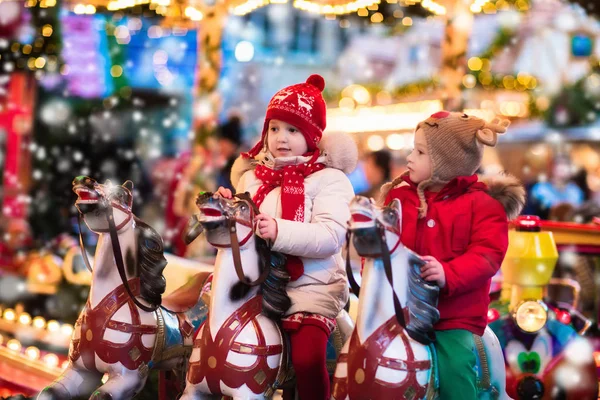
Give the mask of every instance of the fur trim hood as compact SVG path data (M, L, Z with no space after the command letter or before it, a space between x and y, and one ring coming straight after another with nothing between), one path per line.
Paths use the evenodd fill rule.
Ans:
M526 202L526 193L525 189L519 180L511 174L501 174L500 175L486 176L479 176L479 181L483 183L487 186L487 193L493 198L499 201L505 209L508 219L512 220L520 214Z
M500 174L498 175L489 176L482 175L478 176L478 181L485 184L487 187L486 192L493 198L501 203L506 213L509 220L516 218L521 212L525 204L526 198L526 193L525 189L519 180L511 174ZM383 205L388 194L392 189L403 186L408 186L410 185L403 179L403 175L382 186L378 203L379 205Z
M358 160L358 150L355 142L349 135L341 133L333 133L329 134L325 134L319 144L321 155L317 161L322 162L328 167L338 169L347 174L351 172L356 168ZM230 178L233 186L237 187L240 179L244 173L255 168L262 156L264 156L264 152L260 152L255 158L244 158L240 155L233 164Z

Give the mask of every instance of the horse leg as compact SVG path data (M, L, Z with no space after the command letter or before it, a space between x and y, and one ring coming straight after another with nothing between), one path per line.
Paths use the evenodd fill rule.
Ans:
M37 400L67 400L79 397L88 397L101 383L102 374L97 372L92 372L75 367L71 362L62 375L39 393Z
M491 382L492 385L499 394L499 400L506 400L510 399L506 392L506 372L503 352L498 339L489 326L487 326L482 337L482 339L487 357Z
M143 387L147 379L148 375L147 373L142 373L138 370L128 370L119 363L112 366L109 373L109 377L108 381L94 392L89 399L92 400L128 400L134 397Z

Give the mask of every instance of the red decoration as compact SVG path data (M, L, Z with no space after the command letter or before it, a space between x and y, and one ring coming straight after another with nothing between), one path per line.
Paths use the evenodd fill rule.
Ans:
M562 323L567 325L571 323L571 316L569 312L565 310L562 310L558 309L557 311L556 309L556 314L557 320L558 320Z
M487 316L488 324L497 320L500 318L500 314L498 310L491 308L488 310Z
M15 37L17 29L21 23L24 5L22 1L5 1L0 3L0 38L5 38L10 39Z

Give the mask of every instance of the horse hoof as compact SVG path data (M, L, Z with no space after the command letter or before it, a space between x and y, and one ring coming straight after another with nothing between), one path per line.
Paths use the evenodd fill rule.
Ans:
M112 400L113 396L109 393L97 391L93 393L89 400Z
M60 386L54 385L54 386L43 389L39 394L36 400L60 400L64 399L66 400L71 398L70 394L65 389Z

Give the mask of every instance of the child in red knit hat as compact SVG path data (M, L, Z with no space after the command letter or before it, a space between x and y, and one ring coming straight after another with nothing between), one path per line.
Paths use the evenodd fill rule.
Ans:
M272 249L286 255L286 267L291 277L286 289L292 304L282 321L283 328L289 333L291 345L291 358L297 377L298 392L301 400L324 400L330 398L329 378L326 368L326 347L328 338L335 327L336 317L348 300L348 287L341 251L345 238L346 224L349 218L348 204L354 195L352 187L344 172L350 172L356 167L357 149L351 138L330 134L321 142L326 123L326 106L321 93L324 88L324 79L318 75L312 75L303 83L284 88L275 94L268 106L261 139L249 152L242 155L233 166L231 180L237 192L249 192L262 213L257 216L259 236L272 242ZM228 189L219 188L218 193L228 198L233 195Z

